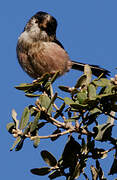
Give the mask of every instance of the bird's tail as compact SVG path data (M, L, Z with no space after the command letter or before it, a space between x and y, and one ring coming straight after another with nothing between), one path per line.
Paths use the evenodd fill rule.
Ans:
M90 68L91 66L92 74L98 77L103 73L102 77L104 78L108 76L110 76L110 71L107 70L98 66L99 65L90 65L89 63ZM84 71L84 69L85 63L75 62L77 61L72 61L72 69L83 71Z

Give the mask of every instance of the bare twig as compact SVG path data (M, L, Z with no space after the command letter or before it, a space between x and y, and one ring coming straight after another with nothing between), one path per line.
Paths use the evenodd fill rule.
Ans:
M34 140L37 138L37 137L41 139L46 139L60 136L70 133L71 133L75 130L69 130L71 129L68 130L55 134L44 136L34 136L29 139Z

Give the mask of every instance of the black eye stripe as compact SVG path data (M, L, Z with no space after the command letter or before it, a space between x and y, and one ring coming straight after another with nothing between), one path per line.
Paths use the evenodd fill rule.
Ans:
M38 23L38 20L36 20L35 23Z

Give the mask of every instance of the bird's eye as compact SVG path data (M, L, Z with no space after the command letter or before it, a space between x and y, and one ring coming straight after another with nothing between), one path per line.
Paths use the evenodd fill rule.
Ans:
M38 20L36 20L35 23L38 23Z

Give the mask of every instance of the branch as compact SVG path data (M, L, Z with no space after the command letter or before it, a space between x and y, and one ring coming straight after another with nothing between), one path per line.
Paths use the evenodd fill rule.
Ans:
M69 130L71 129L64 131L60 133L50 135L46 136L36 136L30 137L31 140L35 140L36 138L45 139L56 137L60 136L70 133L74 132L72 131L74 130Z

